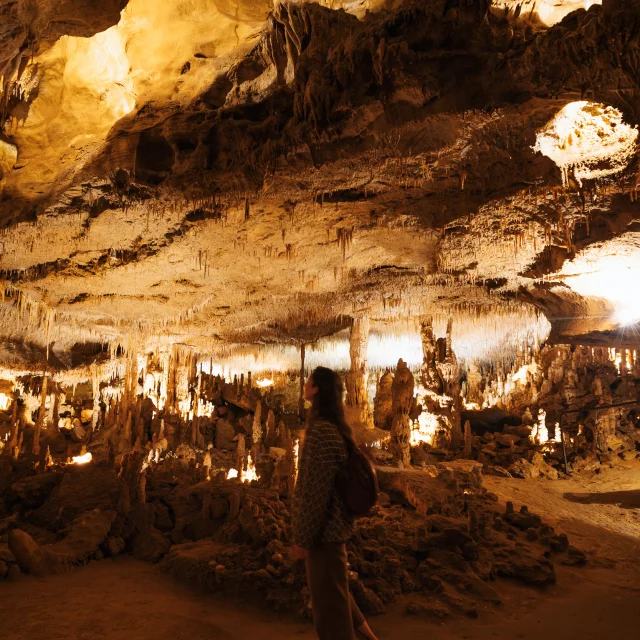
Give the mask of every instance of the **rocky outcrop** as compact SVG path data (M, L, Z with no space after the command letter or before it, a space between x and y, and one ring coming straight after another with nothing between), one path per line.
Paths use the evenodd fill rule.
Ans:
M13 529L9 532L8 545L22 572L40 577L65 571L75 565L82 564L89 560L99 549L100 545L105 541L116 517L115 511L102 511L98 509L85 513L72 521L65 531L66 535L60 542L50 545L40 545L27 533L19 529Z

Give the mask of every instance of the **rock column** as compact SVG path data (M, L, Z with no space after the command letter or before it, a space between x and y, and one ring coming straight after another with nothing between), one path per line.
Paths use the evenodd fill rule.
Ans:
M414 402L414 378L404 361L400 359L398 363L396 372L392 386L392 409L393 415L391 433L391 448L394 464L402 468L409 468L411 463L410 444L411 430L410 415Z
M46 412L47 388L47 376L43 374L41 396L41 402L35 427L32 449L32 453L37 456L40 454L40 435Z
M442 381L436 365L436 357L437 351L436 342L433 331L432 320L430 317L422 319L421 326L421 338L423 354L423 363L421 371L421 382L426 390L438 394L442 394Z
M367 363L367 352L370 327L369 317L361 316L353 320L350 337L350 351L351 367L346 376L346 400L345 404L347 420L352 427L373 429L373 418L368 401L367 384L368 380Z
M300 346L301 365L300 372L300 385L299 408L299 418L304 421L305 413L305 402L304 398L305 376L305 343Z

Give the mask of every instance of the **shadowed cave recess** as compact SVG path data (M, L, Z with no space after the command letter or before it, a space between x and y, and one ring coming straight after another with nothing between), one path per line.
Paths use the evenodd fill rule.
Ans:
M381 497L369 517L360 519L348 546L351 593L367 616L394 610L427 623L500 614L505 589L517 582L541 594L587 577L606 549L586 549L566 535L555 512L506 499L500 488L519 483L533 493L561 483L591 483L592 493L566 493L568 503L595 509L616 503L636 514L625 535L639 536L637 487L596 498L599 479L640 469L640 235L638 129L640 122L640 0L324 0L319 2L256 0L0 0L0 580L56 575L79 565L130 554L220 597L239 596L303 620L312 615L303 569L290 559L290 512L308 406L300 395L315 366L330 366L344 377L347 420L377 465Z

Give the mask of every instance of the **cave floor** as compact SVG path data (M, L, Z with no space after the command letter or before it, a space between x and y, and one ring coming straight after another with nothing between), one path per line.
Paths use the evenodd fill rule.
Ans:
M593 476L583 476L556 482L529 482L486 477L485 486L499 495L501 502L512 499L517 507L524 503L568 535L571 543L589 553L588 568L576 569L556 565L558 585L541 592L504 581L494 583L504 602L499 608L481 609L478 621L461 618L439 622L403 614L404 601L389 606L387 614L370 621L381 640L409 640L427 637L438 639L485 640L496 638L535 640L541 639L586 640L613 636L624 640L638 637L640 610L637 605L640 594L640 464L631 464ZM231 601L199 592L158 572L157 567L126 557L94 563L62 575L41 579L24 577L16 583L0 582L0 639L5 640L131 640L266 639L314 638L312 626L235 600Z

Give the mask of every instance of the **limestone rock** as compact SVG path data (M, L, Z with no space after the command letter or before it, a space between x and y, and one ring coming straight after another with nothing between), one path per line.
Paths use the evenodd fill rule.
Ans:
M45 473L25 478L14 483L11 488L10 500L15 501L19 501L27 507L34 509L42 505L62 479L62 474L58 473Z
M134 536L132 543L132 552L135 557L149 562L156 563L161 560L171 547L171 542L167 537L154 527L149 526Z
M80 516L72 522L67 531L66 537L56 544L39 546L30 535L19 529L14 529L9 532L9 547L22 571L37 576L43 576L63 572L73 565L81 563L93 556L107 536L117 514L113 511L106 511L94 510Z
M350 587L354 598L358 606L365 615L378 615L384 613L385 609L384 605L380 598L371 590L366 587L361 581L358 580L354 581L350 581Z
M121 537L115 536L109 536L102 545L105 551L107 556L114 557L120 554L124 551L125 547L125 541Z
M540 469L523 458L517 460L514 464L509 467L509 472L513 477L530 480L540 478Z
M556 583L556 577L554 567L549 561L542 559L538 560L531 558L517 558L507 562L499 563L494 566L497 575L503 577L516 578L528 585L540 587Z
M373 418L375 426L382 429L390 430L393 416L391 390L393 383L393 375L391 371L387 371L381 377L379 381L377 391L374 400Z
M85 467L73 468L67 473L42 506L30 513L28 519L33 523L39 526L61 529L86 512L96 509L107 511L116 510L120 488L120 483L114 471L97 466L87 465Z
M6 579L9 581L14 582L19 581L23 574L18 564L14 564L9 566Z
M233 425L223 418L220 418L216 424L216 449L221 450L226 450L231 451L235 449L236 445L235 441L236 433Z
M543 456L539 452L535 452L532 457L531 462L539 471L540 476L552 480L557 480L559 477L558 471L546 463Z
M498 433L494 435L497 443L504 447L510 447L516 444L520 441L521 437L519 435L510 433Z

